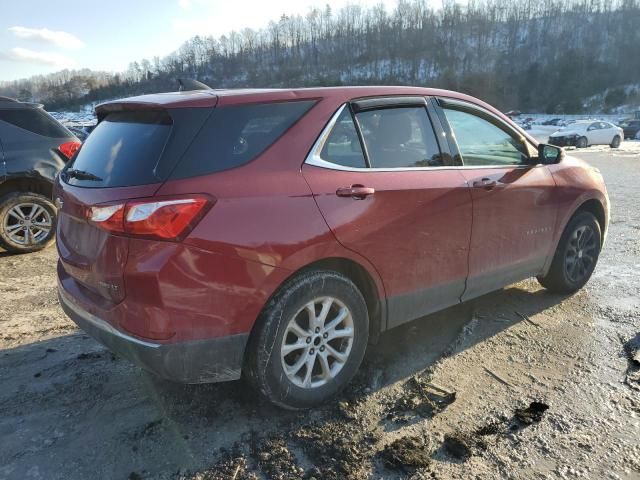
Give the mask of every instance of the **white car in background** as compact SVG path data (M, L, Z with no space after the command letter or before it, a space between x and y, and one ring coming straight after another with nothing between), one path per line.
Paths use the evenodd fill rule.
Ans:
M612 148L618 148L624 136L622 128L616 126L606 121L577 121L558 131L550 135L548 143L557 146L574 146L578 148L585 148L592 145L608 145Z

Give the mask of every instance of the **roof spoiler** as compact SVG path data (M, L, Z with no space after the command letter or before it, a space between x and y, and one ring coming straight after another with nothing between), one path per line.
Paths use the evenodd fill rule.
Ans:
M179 91L184 91L207 90L212 90L212 88L205 84L194 79L184 78L178 78L179 87Z

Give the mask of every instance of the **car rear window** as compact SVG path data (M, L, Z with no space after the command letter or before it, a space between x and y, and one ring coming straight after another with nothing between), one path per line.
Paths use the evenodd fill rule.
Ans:
M64 179L68 184L89 187L117 187L155 183L164 180L158 172L158 163L171 132L173 122L167 111L148 111L118 112L107 115L93 131L65 172ZM72 175L73 171L90 174L92 178L80 175L76 178Z
M66 129L48 114L40 108L29 108L27 109L0 109L0 119L15 126L33 133L47 137L54 138L66 138L74 136Z
M254 159L270 146L314 105L315 101L295 101L229 106L216 108L171 175L172 180L214 173L243 165Z

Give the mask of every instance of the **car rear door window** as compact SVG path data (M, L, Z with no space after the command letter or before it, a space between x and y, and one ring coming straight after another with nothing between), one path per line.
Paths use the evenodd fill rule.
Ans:
M528 163L529 157L527 147L523 141L486 119L467 111L445 108L443 110L453 132L458 148L463 159L464 165L475 166L485 166L520 165Z
M348 108L343 109L323 146L320 155L321 159L341 166L357 168L366 168L366 163L356 128L350 112Z
M421 107L399 107L364 111L356 115L366 148L370 163L372 168L396 168L433 167L442 165L442 158L434 132L425 108Z
M8 123L20 128L39 135L51 138L68 138L73 136L67 129L60 124L48 114L40 108L25 108L23 109L0 109L0 120Z

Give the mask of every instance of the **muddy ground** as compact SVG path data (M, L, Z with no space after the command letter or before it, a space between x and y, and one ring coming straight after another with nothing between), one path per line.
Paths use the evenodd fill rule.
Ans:
M101 478L221 479L500 478L547 478L640 479L640 367L632 360L640 344L640 143L630 144L616 153L607 148L594 148L578 154L602 170L609 187L612 204L610 233L594 277L584 290L572 296L549 295L532 279L384 334L379 344L370 348L360 374L342 398L322 409L299 413L285 412L261 402L242 382L199 386L182 386L156 380L108 351L76 329L58 307L55 292L55 247L37 254L16 256L0 253L0 478L94 479Z

